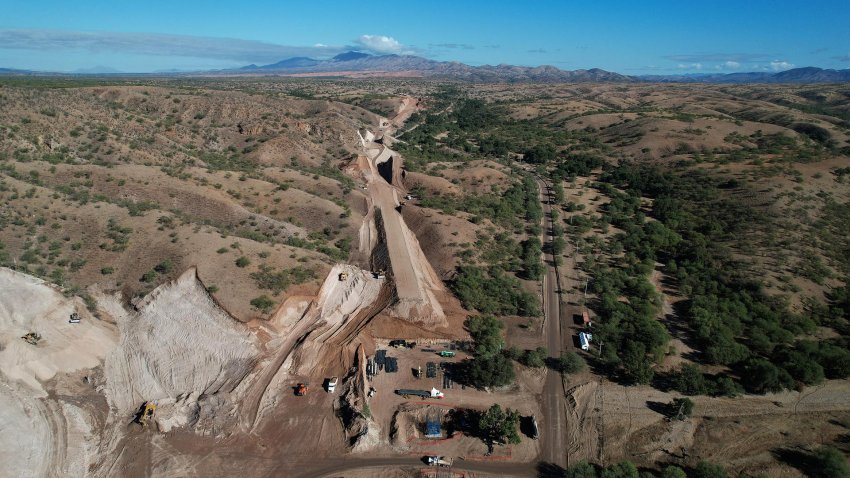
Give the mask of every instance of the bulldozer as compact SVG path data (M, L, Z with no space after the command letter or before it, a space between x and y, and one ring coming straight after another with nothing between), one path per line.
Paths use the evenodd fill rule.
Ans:
M21 338L31 345L36 346L41 339L42 338L39 333L34 332L30 332L23 336Z
M157 408L156 404L152 402L145 402L137 416L135 421L144 428L146 429L150 422L153 417L154 413Z
M339 273L339 281L345 281L348 279L349 275L350 274L346 271L344 271Z

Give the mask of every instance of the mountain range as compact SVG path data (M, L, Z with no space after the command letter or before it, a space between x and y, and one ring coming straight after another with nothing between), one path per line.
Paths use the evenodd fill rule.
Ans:
M482 82L635 82L639 81L662 82L717 83L827 83L850 82L850 69L841 70L825 69L813 67L797 68L779 72L759 72L676 75L649 75L629 76L596 68L584 70L563 70L548 65L529 67L500 64L496 65L473 66L457 62L442 62L411 55L374 55L350 50L325 61L304 57L294 57L271 64L259 66L252 64L236 70L223 70L217 73L230 74L283 74L288 75L334 73L346 76L370 73L374 76L385 74L395 76L420 76L457 79Z
M538 83L579 82L676 82L699 83L837 83L850 82L850 69L838 70L813 67L797 68L779 72L750 72L672 75L625 75L597 68L572 70L564 70L548 65L533 67L502 64L475 66L453 61L438 61L412 55L377 55L356 51L348 51L327 59L317 59L306 57L292 57L267 65L252 64L240 68L208 71L160 71L152 74L174 76L219 76L272 75L380 77L384 76L407 77L423 77L462 80L476 82L534 82ZM107 67L99 67L77 71L71 74L122 76L141 76L140 74L120 73ZM0 68L0 75L56 75L57 73Z

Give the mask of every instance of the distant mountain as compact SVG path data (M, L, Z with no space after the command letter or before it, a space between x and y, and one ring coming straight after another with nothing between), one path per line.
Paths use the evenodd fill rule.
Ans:
M0 68L0 75L28 75L37 73L31 70L28 70L9 68Z
M300 57L286 59L273 64L261 66L249 65L236 70L222 70L220 74L237 74L241 73L262 74L275 74L340 73L344 74L367 73L450 78L484 82L570 82L611 81L626 82L635 80L631 77L598 69L569 71L550 66L528 67L508 65L485 66L472 66L457 62L442 62L411 55L375 55L354 51L349 51L338 55L328 60L318 60Z
M779 72L748 72L721 74L675 75L645 75L636 77L642 81L659 82L719 83L839 83L850 82L850 69L838 70L813 67L802 67Z
M333 57L332 60L337 61L348 61L360 59L370 56L369 54L360 52L352 51L339 54Z
M73 71L72 73L77 74L115 74L122 73L121 71L111 67L99 65L93 67L87 68L81 68Z

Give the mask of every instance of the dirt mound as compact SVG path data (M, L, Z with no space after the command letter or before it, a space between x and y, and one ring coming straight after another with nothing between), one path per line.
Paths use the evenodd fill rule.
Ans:
M121 343L106 360L107 394L110 405L120 412L133 412L144 402L171 399L177 400L186 394L208 396L232 392L251 370L258 357L258 340L249 330L217 306L197 277L196 270L192 268L185 272L174 282L160 286L145 298L137 307L137 311L112 310L121 331Z
M600 451L600 437L599 430L601 423L600 411L598 402L600 390L599 382L587 382L567 390L568 436L569 455L571 460L586 461L598 459Z

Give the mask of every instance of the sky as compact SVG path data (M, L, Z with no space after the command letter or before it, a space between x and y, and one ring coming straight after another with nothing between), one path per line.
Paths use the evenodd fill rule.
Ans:
M252 64L267 64L298 55L325 59L349 49L380 54L413 54L441 61L458 61L470 64L552 65L562 69L600 68L627 74L706 73L745 71L778 71L804 66L843 69L850 68L850 0L746 0L610 1L532 0L518 1L436 0L371 2L315 1L123 0L0 0L0 67L54 71L73 71L105 67L125 72L232 68Z

